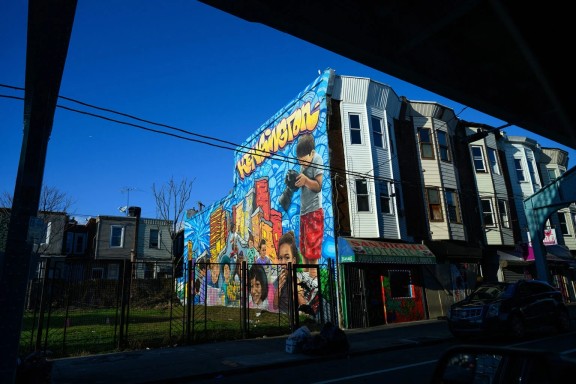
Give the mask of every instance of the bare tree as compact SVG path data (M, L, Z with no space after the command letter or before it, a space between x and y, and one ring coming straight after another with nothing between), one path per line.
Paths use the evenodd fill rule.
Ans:
M178 264L182 262L181 257L177 260L174 259L174 243L181 228L183 228L183 220L187 205L191 195L194 180L190 181L185 178L177 183L173 177L158 189L154 183L152 188L156 204L158 218L171 223L169 229L169 233L171 240L171 246L169 250L173 260L173 274Z
M67 213L73 204L73 200L65 193L56 188L56 187L44 185L41 192L38 210L40 212L63 212ZM0 196L0 208L7 211L12 207L13 195L4 190Z

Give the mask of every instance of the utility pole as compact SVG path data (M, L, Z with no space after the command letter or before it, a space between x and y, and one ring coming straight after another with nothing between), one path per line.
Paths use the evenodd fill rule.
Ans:
M16 383L17 365L27 283L30 276L32 243L28 236L33 229L39 204L49 137L52 130L53 120L75 15L77 0L28 0L28 11L27 42L24 112L24 132L4 257L0 257L0 306L2 313L0 317L0 383Z

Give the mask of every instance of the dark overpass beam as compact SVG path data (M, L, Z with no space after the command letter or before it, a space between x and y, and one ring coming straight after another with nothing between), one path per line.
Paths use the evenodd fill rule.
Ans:
M30 274L32 245L28 238L30 223L37 215L44 171L48 142L51 133L54 115L76 10L77 0L28 0L27 50L26 61L24 118L24 132L20 158L16 181L5 253L0 260L0 332L0 383L12 383L16 381L17 362L27 283Z

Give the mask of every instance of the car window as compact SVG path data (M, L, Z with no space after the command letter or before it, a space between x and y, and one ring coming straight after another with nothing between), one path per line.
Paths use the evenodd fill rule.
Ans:
M494 299L499 298L507 294L506 285L490 285L488 286L480 286L472 293L471 298L473 300L490 300Z

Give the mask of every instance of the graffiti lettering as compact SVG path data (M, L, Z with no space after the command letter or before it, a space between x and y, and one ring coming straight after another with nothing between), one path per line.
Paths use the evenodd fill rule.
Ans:
M320 105L318 101L311 110L311 102L307 102L299 108L293 111L291 115L282 119L275 127L266 129L260 136L256 144L246 153L242 157L235 166L239 176L242 180L254 172L265 160L284 148L295 140L300 135L305 132L312 132L316 127L319 121Z

